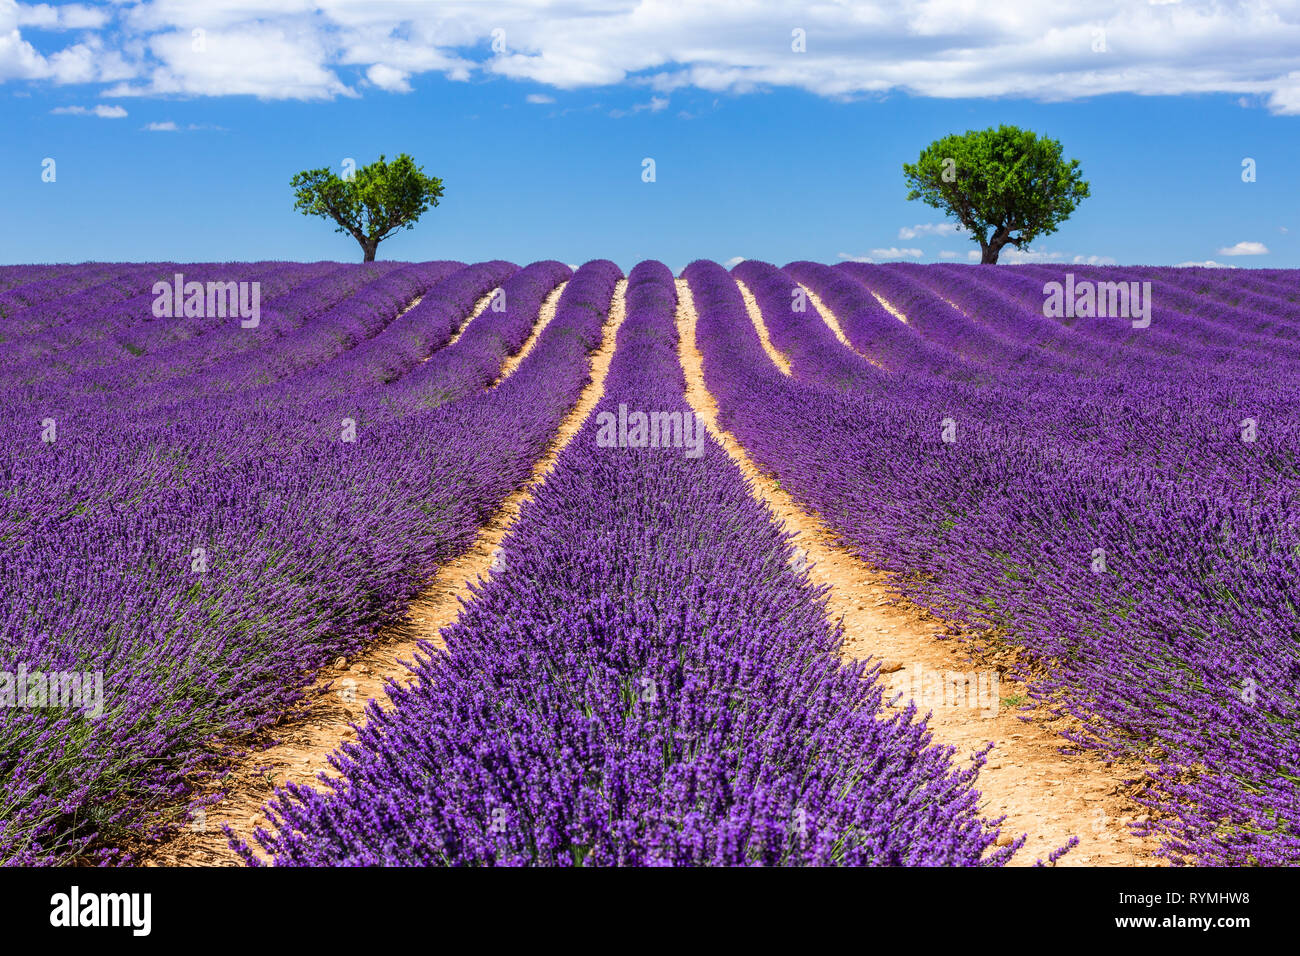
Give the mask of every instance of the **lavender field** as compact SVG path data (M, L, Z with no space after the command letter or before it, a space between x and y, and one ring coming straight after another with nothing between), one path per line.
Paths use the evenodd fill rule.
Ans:
M766 263L619 266L599 259L575 268L560 262L170 263L0 267L0 862L11 865L182 861L195 833L248 865L1065 865L1102 838L1156 865L1300 864L1300 279L1294 271L1183 268ZM387 692L357 708L354 730L316 746L329 777L278 775L248 793L265 809L249 821L220 809L249 773L391 634L413 632L421 653L409 672L378 672ZM935 702L895 689L921 663L882 645L891 629L813 565L828 554L878 580L872 593L1009 692L981 702L999 716L931 715ZM413 613L492 528L490 566L444 596L452 623L425 627ZM1018 752L1021 725L1043 728L1081 788L1072 804ZM778 499L823 530L816 554L782 522ZM998 811L997 788L1041 795L1026 814Z

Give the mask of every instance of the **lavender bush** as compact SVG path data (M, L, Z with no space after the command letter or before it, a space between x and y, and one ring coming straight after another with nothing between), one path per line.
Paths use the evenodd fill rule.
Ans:
M487 515L526 478L588 377L586 353L595 346L619 270L606 261L580 269L566 288L557 317L516 372L491 392L471 389L438 408L395 414L402 378L358 374L359 346L385 333L419 294L462 303L457 327L474 301L515 270L510 264L350 267L366 280L332 307L302 310L287 292L275 312L294 316L281 331L273 318L244 333L270 348L238 348L216 327L191 339L192 363L175 353L134 387L113 393L76 388L100 363L48 371L61 387L29 386L45 406L5 401L6 439L0 502L0 670L101 672L105 707L97 720L67 707L0 708L0 861L49 864L87 855L113 860L113 847L155 835L176 820L190 786L225 768L234 746L291 708L322 663L355 650L399 615L438 565L464 550ZM119 311L110 317L94 312L70 322L71 338L111 335L113 341L172 341L147 311L133 319ZM429 348L448 340L447 314L426 311ZM43 412L58 421L57 441L41 441ZM340 403L353 410L354 441L343 438ZM482 354L471 346L462 356L466 367L482 368ZM330 273L317 292L336 295ZM526 319L516 310L507 337Z
M103 714L59 706L0 707L0 863L130 860L121 850L183 821L188 796L294 705L325 662L355 650L396 619L438 566L464 550L494 508L525 481L581 392L620 271L611 263L475 263L167 263L0 267L0 671L102 673ZM1300 291L1293 272L1036 265L997 267L742 262L734 272L700 261L685 270L699 310L698 341L722 422L787 490L918 603L1020 647L1041 666L1034 696L1082 722L1067 744L1101 749L1140 776L1166 853L1176 862L1280 864L1300 861L1299 688ZM873 676L838 664L838 636L766 513L718 446L609 448L593 415L525 511L505 547L505 570L483 585L419 678L337 755L338 787L281 790L262 848L278 863L611 864L1004 863L1016 847L993 849L996 824L977 816L974 770L957 771L913 716L883 711ZM599 412L687 413L672 319L676 292L664 266L645 262L631 275L627 316ZM151 286L179 271L188 279L259 282L262 316L256 329L213 315L156 319ZM1069 271L1080 281L1151 283L1151 322L1048 315L1043 287ZM767 360L734 280L752 290L789 376ZM554 319L512 375L500 373L532 333L541 303L566 281ZM505 305L464 324L475 302L499 287ZM851 347L839 343L803 288L835 315Z
M773 343L803 341L787 379L764 356L737 292L713 263L694 263L686 273L700 297L705 372L727 425L794 496L823 516L864 558L891 572L898 587L928 608L975 625L995 626L1051 669L1035 688L1038 699L1081 718L1085 729L1071 740L1136 762L1168 854L1178 862L1291 864L1300 858L1300 802L1295 774L1300 748L1295 722L1300 625L1294 598L1299 577L1300 355L1286 343L1296 323L1191 292L1175 293L1181 270L1155 271L1153 321L1141 330L1122 318L1049 319L1043 314L1044 282L1061 279L1061 268L976 270L953 266L792 264L783 276L771 266L746 262L735 271L756 291ZM853 358L821 359L834 337L789 306L797 278L846 313L872 314L876 295L901 309L913 334L961 359L938 364L922 349L910 371L902 349L884 353L886 375L847 380L839 367ZM1080 268L1080 277L1126 281L1144 273Z
M792 548L721 447L707 439L698 458L670 440L655 447L612 447L597 440L603 412L617 417L619 408L691 417L676 353L675 288L667 267L648 261L630 275L626 313L602 403L565 450L502 546L507 570L484 584L447 635L446 650L429 649L409 690L390 685L391 710L372 707L357 739L332 759L342 780L326 792L290 783L272 805L277 828L260 836L275 865L998 865L1020 847L993 848L998 831L976 813L975 766L958 771L909 710L889 714L874 676L840 663L838 631L826 622L824 597L790 567Z

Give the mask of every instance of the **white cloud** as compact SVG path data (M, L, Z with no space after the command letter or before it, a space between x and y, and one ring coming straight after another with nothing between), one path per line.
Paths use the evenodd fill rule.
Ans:
M69 4L57 6L47 4L17 5L16 18L18 24L44 30L94 29L104 26L110 18L108 11L80 4Z
M855 255L843 252L837 253L837 258L847 261L854 262L870 263L874 261L871 257L865 256Z
M9 79L44 80L59 84L114 81L132 74L119 50L108 48L100 36L88 32L77 42L47 54L41 52L21 34L24 27L37 31L92 28L101 25L109 15L106 11L74 5L58 8L47 5L21 6L12 0L0 0L0 83Z
M51 110L51 114L94 116L102 118L122 118L128 115L124 107L100 104L91 108L80 106L73 106L57 107Z
M708 4L503 0L489 4L459 0L422 4L352 0L206 0L201 9L180 0L143 0L128 4L25 4L0 0L0 79L126 84L120 90L153 95L253 95L268 99L323 99L350 94L362 80L384 90L406 91L413 76L434 71L455 80L497 75L564 89L629 82L647 86L661 97L681 87L737 93L785 86L832 98L898 92L945 98L1009 96L1055 101L1124 92L1146 95L1225 93L1285 114L1300 114L1300 8L1291 3L1151 3L1146 0L1105 0L1100 6L1053 2L1010 5L951 0L864 0L855 3L733 2ZM807 53L790 51L791 24L807 30ZM199 19L207 33L207 53L191 49L191 31ZM1093 31L1101 27L1109 39L1105 54L1092 52ZM491 33L504 29L505 51L488 52ZM77 30L76 42L61 47L59 32Z
M635 104L627 110L621 109L614 109L610 111L609 116L617 118L637 113L642 111L659 112L668 107L670 100L666 97L653 96L648 102Z
M736 256L725 261L724 265L727 269L731 269L742 262L746 261L746 257Z
M1058 251L1046 251L1024 250L1018 249L1012 246L1006 246L999 252L999 262L1011 264L1062 261L1065 257L1065 253Z
M1216 254L1228 256L1255 255L1264 255L1270 252L1263 243L1251 241L1241 241L1232 246L1220 248Z
M1191 267L1218 268L1235 269L1237 266L1229 264L1220 263L1213 260L1206 260L1204 261L1192 261L1177 263L1175 267Z
M1103 266L1117 264L1117 260L1110 256L1076 254L1071 256L1061 251L1033 250L1021 250L1011 246L1004 246L1000 252L998 262L1006 264L1043 263L1063 262L1067 260L1073 264ZM963 252L959 251L943 250L938 253L939 258L950 260L963 258L972 262L980 261L982 252L978 249L970 249Z
M158 122L151 122L145 125L141 130L166 132L207 130L220 131L226 131L225 127L212 124L200 124L190 123L182 126L170 120Z
M902 240L913 240L924 235L944 236L968 234L967 230L958 223L942 223L920 224L909 227L900 227L897 239Z
M529 94L525 97L526 102L539 105L552 104L556 102L554 97L544 94L533 93Z
M877 259L919 258L923 256L923 251L917 248L909 248L890 247L886 248L878 248L870 250L870 256Z
M247 94L266 99L327 99L337 95L356 96L325 63L327 51L322 38L258 24L221 30L204 28L201 49L195 48L199 41L188 28L151 35L146 44L154 64L144 76L144 83L120 84L105 91L109 96L140 96L166 94L201 95ZM380 71L381 78L391 79L391 75Z
M376 86L390 92L408 93L412 90L407 73L403 71L384 64L376 64L367 69L367 79Z

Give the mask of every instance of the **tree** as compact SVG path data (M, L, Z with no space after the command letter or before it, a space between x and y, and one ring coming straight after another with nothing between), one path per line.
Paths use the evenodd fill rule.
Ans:
M909 200L919 199L958 219L980 245L983 264L995 264L1003 247L1008 244L1022 250L1038 236L1051 234L1074 210L1080 200L1090 195L1089 184L1082 179L1078 160L1063 161L1061 143L1012 126L1003 125L997 128L949 135L926 146L915 164L903 164Z
M364 262L374 261L378 244L400 228L412 229L420 216L431 206L436 206L443 193L442 179L425 175L409 155L402 153L388 164L382 154L378 160L341 178L326 167L297 173L291 181L296 197L295 208L305 215L315 215L334 220L339 225L335 231L350 233L362 247Z

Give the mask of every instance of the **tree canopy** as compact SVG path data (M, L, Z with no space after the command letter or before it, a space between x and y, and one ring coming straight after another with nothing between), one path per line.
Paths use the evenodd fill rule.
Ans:
M342 177L325 167L297 173L290 182L295 191L295 208L305 214L331 219L338 225L335 231L350 233L362 247L364 261L373 261L379 243L401 228L411 229L420 216L431 206L436 206L444 191L441 179L425 175L408 154L401 153L390 164L382 154L378 160Z
M983 264L995 264L1002 249L1009 244L1024 250L1036 237L1052 234L1090 192L1089 184L1082 179L1078 160L1063 160L1061 143L1012 126L1004 125L995 128L948 135L930 144L921 153L916 164L903 164L909 200L919 199L953 217L969 230L981 249Z

